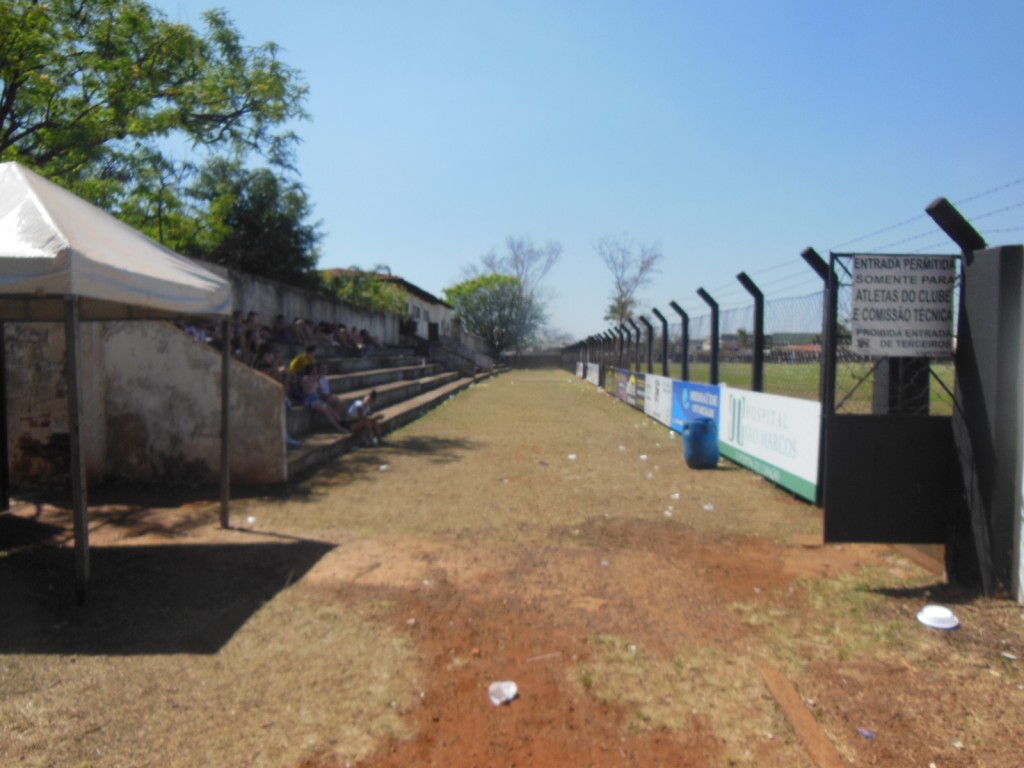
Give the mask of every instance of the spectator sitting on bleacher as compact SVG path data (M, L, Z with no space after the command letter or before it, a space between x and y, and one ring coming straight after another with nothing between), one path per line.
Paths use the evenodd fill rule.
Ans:
M185 328L185 332L191 336L196 340L205 343L211 341L207 322L201 318L197 318Z
M354 347L361 353L365 350L366 347L362 339L360 331L357 327L353 326L349 328L348 335L349 338Z
M315 333L311 322L300 317L296 317L294 321L293 326L297 342L303 344L307 345L316 343Z
M282 314L278 314L275 319L272 329L274 339L281 344L293 345L298 343L293 329L287 322Z
M337 348L341 344L337 341L333 326L325 321L322 321L316 325L315 332L316 338L318 343L326 347L332 347Z
M329 381L327 377L328 371L328 367L325 363L321 362L317 364L317 390L322 400L333 408L339 419L342 421L346 410L343 401L336 395L332 393Z
M372 408L376 398L376 389L365 396L351 403L345 415L345 423L352 431L354 435L360 436L365 444L377 445L382 437L381 415L372 414Z
M338 323L334 329L334 337L338 344L342 350L351 351L355 350L356 347L349 337L348 329L344 323Z
M321 375L318 368L315 364L309 366L302 378L302 404L324 415L336 430L347 433L348 429L339 421L341 409L323 399L320 393L321 388L320 383Z
M373 336L365 328L360 330L360 339L363 345L364 349L375 348L385 348L385 346L378 338Z
M277 344L271 341L266 341L261 346L253 367L278 381L283 385L287 385L288 369L283 363L281 349Z
M237 327L237 332L240 338L240 356L243 361L250 365L254 362L258 353L259 342L258 338L259 328L259 314L251 310L247 315L245 321Z
M316 363L316 344L306 346L305 351L292 359L288 366L287 388L288 396L300 403L303 397L302 380L307 370Z

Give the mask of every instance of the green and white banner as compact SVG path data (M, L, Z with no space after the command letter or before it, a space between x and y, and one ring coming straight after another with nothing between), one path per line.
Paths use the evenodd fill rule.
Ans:
M720 453L736 463L746 467L803 498L815 503L817 492L821 408L818 402L760 393L723 386L719 430Z

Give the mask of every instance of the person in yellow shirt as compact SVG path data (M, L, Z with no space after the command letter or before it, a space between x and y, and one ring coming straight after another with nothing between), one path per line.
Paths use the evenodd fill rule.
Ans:
M302 388L302 380L307 370L314 366L316 362L316 345L308 345L303 353L296 355L289 364L288 371L287 391L290 398L297 402L302 402L304 396Z

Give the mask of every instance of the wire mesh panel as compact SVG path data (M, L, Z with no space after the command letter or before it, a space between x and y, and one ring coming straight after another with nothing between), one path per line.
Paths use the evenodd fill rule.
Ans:
M721 382L732 386L752 390L754 341L753 335L754 319L754 306L745 306L721 311L719 317L720 344L719 353L719 377Z
M810 295L765 302L765 331L768 342L765 360L764 391L768 393L819 401L823 318L823 290Z
M711 330L712 326L710 314L690 318L689 325L689 346L687 352L689 363L689 380L699 382L710 382L710 366L712 346Z
M823 318L823 290L809 295L765 301L764 392L817 401L820 397L820 376ZM721 311L719 319L719 378L722 383L744 389L752 389L754 357L754 308L753 304ZM691 381L706 382L710 380L711 334L711 318L710 314L690 318L688 347L689 377ZM670 325L670 354L672 375L681 379L682 345L682 323Z
M682 323L669 323L669 344L670 376L674 378L707 383L710 379L711 323L710 315L689 318L688 327L688 343L684 350ZM684 359L688 372L688 377L683 375Z

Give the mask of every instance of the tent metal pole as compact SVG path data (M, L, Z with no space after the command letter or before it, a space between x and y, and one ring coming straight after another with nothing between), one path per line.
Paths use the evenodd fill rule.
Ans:
M230 439L229 426L230 404L230 386L229 376L231 356L230 331L230 321L228 317L224 317L221 322L222 356L221 401L221 488L220 523L222 528L230 528L230 511L229 507L230 489Z
M87 482L84 457L84 445L81 427L81 416L83 409L81 381L81 371L80 300L78 296L66 296L65 301L65 332L67 359L66 375L67 379L72 505L75 553L76 597L79 604L84 603L90 570L89 555L89 536L87 498Z
M0 320L0 489L3 493L0 497L0 512L10 509L10 479L9 466L7 408L7 376L5 323Z

